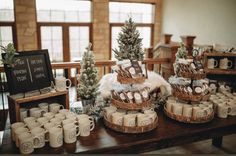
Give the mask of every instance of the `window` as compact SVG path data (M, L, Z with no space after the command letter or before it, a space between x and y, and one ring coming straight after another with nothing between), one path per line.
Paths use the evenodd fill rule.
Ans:
M89 43L91 39L90 35L91 27L91 1L81 0L36 0L38 29L39 28L40 32L39 36L40 36L39 40L41 48L48 49L51 61L53 62L72 61L77 61L81 60L82 55L85 50L85 48Z
M142 40L143 48L143 49L146 48L150 47L152 44L153 33L154 17L155 9L155 5L151 4L140 3L136 3L116 2L109 2L109 17L111 32L111 55L111 59L115 59L114 54L112 51L112 49L117 48L118 46L117 40L119 32L121 31L121 27L128 18L128 17L132 17L134 21L137 25L137 29L140 33L140 37L144 39Z
M5 46L9 43L13 43L14 39L13 38L14 18L14 11L13 4L13 0L0 0L0 45Z
M37 18L38 22L91 22L91 2L89 1L69 0L38 0L36 1L37 9Z
M41 41L42 49L48 49L51 53L50 52L52 62L61 62L63 61L62 38L62 27L58 26L42 26L41 29L41 35L42 43Z
M71 61L75 61L82 60L82 55L85 50L85 49L89 44L89 28L85 26L73 26L69 28L70 46L70 59ZM77 52L79 51L80 53Z
M109 19L111 23L124 23L125 21L129 16L133 18L133 20L137 23L153 23L154 19L154 9L155 9L154 5L150 4L138 3L128 3L114 2L110 2L109 5Z
M13 0L0 0L0 5L1 3L0 8L0 21L4 21L13 22L14 20L14 9Z

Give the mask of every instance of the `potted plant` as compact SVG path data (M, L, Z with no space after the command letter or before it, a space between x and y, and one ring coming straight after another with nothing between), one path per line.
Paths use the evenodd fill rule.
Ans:
M5 55L4 58L1 59L1 63L6 65L6 66L10 68L14 67L15 62L19 59L14 58L16 57L14 56L18 54L15 49L13 44L11 43L8 44L8 45L4 47L5 46L0 46L2 52L6 54Z
M95 100L98 94L99 94L98 89L99 87L97 74L98 72L96 68L95 69L95 64L93 52L91 50L91 42L90 45L87 47L85 52L84 52L81 64L81 68L80 73L78 80L79 82L77 90L78 95L80 98L81 99L85 114L86 113L87 113L90 107L93 106L94 106Z

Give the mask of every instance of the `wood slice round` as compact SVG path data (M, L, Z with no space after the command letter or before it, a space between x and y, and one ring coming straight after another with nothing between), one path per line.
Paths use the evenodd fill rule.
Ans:
M194 73L184 72L179 72L178 75L179 76L186 78L191 78L189 79L197 80L206 78L206 73L205 72L201 73L193 74Z
M181 93L174 90L172 92L173 96L177 97L179 99L186 101L198 102L199 101L205 101L209 100L211 94L209 93L206 95L193 95L185 94L181 92Z
M176 115L171 112L167 112L169 111L165 108L167 107L164 107L164 111L165 115L174 120L185 123L190 123L194 124L205 123L210 122L214 117L214 111L212 111L212 114L210 114L204 117L197 118L191 117L187 117L180 115Z
M122 76L118 74L117 77L117 81L121 83L122 84L141 84L145 82L146 77L131 78L122 77Z
M154 129L158 126L158 118L156 118L156 120L152 123L148 125L144 126L137 126L131 127L118 125L114 124L109 121L104 117L104 122L105 126L115 131L125 133L135 134L136 133L142 133L150 131Z
M114 99L111 100L111 101L113 105L121 109L130 110L141 110L146 107L150 107L152 103L152 101L150 98L149 100L142 103L136 104L138 103L128 103L122 102L118 100Z

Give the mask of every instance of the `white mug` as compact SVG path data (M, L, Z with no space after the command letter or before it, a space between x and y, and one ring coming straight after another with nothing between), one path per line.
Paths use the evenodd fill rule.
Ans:
M61 125L55 125L55 123L53 123L49 122L49 123L44 124L44 129L48 131L47 132L45 136L45 139L48 140L49 140L49 130L52 128L57 127L61 127Z
M64 139L65 143L72 143L76 142L77 138L78 135L79 137L80 131L79 126L74 125L76 124L70 123L72 124L68 124L63 127L64 131Z
M49 104L45 102L43 103L38 104L38 107L45 112L48 112L48 108Z
M35 122L31 122L27 124L27 127L31 130L37 127L42 127L44 125L38 122L34 121Z
M137 125L140 126L145 126L150 124L154 121L153 120L150 116L146 114L141 114L141 113L137 115Z
M49 141L46 139L45 140L45 135L47 132L48 131L42 128L38 127L33 129L32 128L31 132L33 135L34 136L39 138L39 140L36 140L39 142L36 142L35 148L41 148L45 146L45 142Z
M58 118L52 118L50 121L50 123L54 123L56 125L61 125L62 121Z
M21 133L23 134L19 135L19 142L20 152L23 154L29 154L33 152L35 147L37 146L35 144L40 141L35 141L40 139L39 138L34 136L30 133L28 132L24 132L26 133Z
M42 115L47 118L49 120L53 118L54 118L55 114L51 112L49 112Z
M62 128L58 127L54 127L50 129L49 130L49 143L50 147L57 148L62 146L63 144L63 132Z
M35 122L36 120L36 118L34 117L26 117L28 118L24 118L24 123L27 124L32 123L30 122Z
M32 108L28 111L30 111L30 117L33 117L38 118L42 116L42 115L46 112L39 108Z
M12 140L15 141L15 130L20 127L25 127L26 125L22 122L15 122L17 123L13 123L11 126L11 132Z
M90 131L92 131L94 129L95 125L94 121L92 121L88 119L84 118L85 119L80 119L79 122L79 126L80 136L81 136L85 137L90 135Z
M220 118L227 118L228 114L230 111L229 107L225 104L218 104L217 112L217 116Z
M181 104L175 103L177 104L173 104L172 107L172 112L176 115L182 115L183 107L183 105Z
M22 123L24 120L24 118L28 117L28 109L24 108L20 108L20 119Z
M166 103L166 108L168 112L172 112L172 106L173 104L169 102Z
M104 116L107 120L111 122L112 118L112 114L116 112L117 108L115 107L105 107L104 110Z
M188 117L192 117L192 106L186 104L184 105L183 106L183 116Z
M66 114L66 118L69 119L76 120L77 118L77 114L76 114L72 112Z
M45 129L49 131L51 128L56 127L62 127L54 124L56 123L51 122L47 122L49 123L46 123L43 125Z
M40 124L44 124L49 122L49 119L45 117L41 117L36 120L36 121L40 123Z
M213 58L211 58L207 60L207 66L209 69L213 69L217 67L218 65L218 61Z
M154 122L156 120L157 116L156 112L152 109L148 109L150 110L146 110L145 109L144 114L148 114L152 119Z
M224 59L220 59L220 67L219 65L220 69L228 69L232 67L233 66L233 62L227 58L222 58Z
M86 118L92 121L94 121L94 118L86 114L80 114L78 115L77 116L77 120L80 121L78 120Z
M66 114L70 112L68 109L62 109L58 111L60 112L59 113L66 115Z
M64 119L66 120L62 120L62 123L63 127L68 124L74 123L72 124L77 124L77 121L72 119Z
M121 125L122 127L123 123L124 114L119 112L116 112L112 114L112 123L117 125Z
M124 126L131 127L137 126L136 125L136 116L138 115L134 114L127 114L125 115L124 116Z
M227 103L229 108L229 110L228 114L232 116L235 116L236 114L236 106L235 101L230 102L232 101L229 102Z
M53 103L49 105L49 108L50 112L55 113L53 114L57 114L59 112L60 108L64 109L64 106L57 103Z
M70 79L66 79L65 77L61 76L62 77L57 77L55 78L55 82L56 86L55 86L57 91L66 91L71 85L72 84ZM67 85L67 80L69 83L68 87Z
M66 118L64 114L60 113L59 113L55 115L55 118L59 118L60 120L64 120Z
M14 133L16 134L14 134L15 136L15 141L16 147L19 147L19 135L23 134L21 133L29 132L29 129L28 129L24 127L20 127L16 129Z
M199 118L207 116L208 113L207 110L206 110L203 108L196 106L197 107L193 107L193 117L195 118Z

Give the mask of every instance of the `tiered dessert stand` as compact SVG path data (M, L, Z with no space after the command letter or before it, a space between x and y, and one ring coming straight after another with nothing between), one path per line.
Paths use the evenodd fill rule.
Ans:
M147 125L143 126L136 126L138 125L131 127L122 125L118 125L111 122L104 116L104 124L109 128L115 131L125 133L142 133L150 131L154 129L158 126L158 117L156 117L155 121ZM114 106L120 109L130 111L139 111L144 109L150 107L152 103L151 100L150 95L148 100L141 103L129 103L121 101L118 100L113 97L112 96L111 102L113 105ZM130 78L125 78L118 74L117 79L117 81L121 84L131 85L132 86L134 84L141 84L145 82L146 77Z
M190 117L186 117L188 116L174 114L174 113L169 111L167 108L167 102L164 107L164 113L170 118L177 121L185 123L205 123L211 121L214 117L214 112L213 108L212 111L208 114L204 116L200 117L193 117L193 115ZM172 92L173 96L178 100L175 101L182 100L180 101L185 101L186 104L191 105L192 105L197 102L207 101L210 97L210 92L207 92L209 93L203 95L201 94L194 94L194 92L191 94L187 94L189 93L182 92L175 88L173 84L171 84L172 88ZM191 88L193 85L192 85L194 80L200 80L205 78L206 76L205 72L203 71L204 72L194 74L192 73L182 72L178 72L175 74L179 77L181 77L191 79L191 85L190 83ZM172 107L174 104L173 102Z

